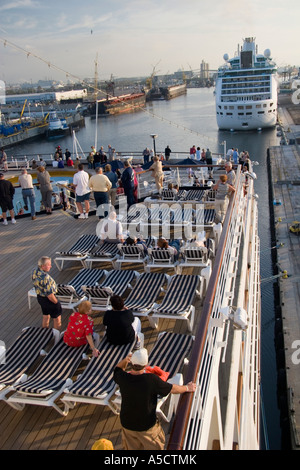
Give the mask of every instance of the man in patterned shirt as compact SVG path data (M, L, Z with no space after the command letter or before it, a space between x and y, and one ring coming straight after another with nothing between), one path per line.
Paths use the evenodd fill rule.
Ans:
M42 328L49 328L50 318L53 318L53 325L55 329L60 330L61 326L61 319L62 307L55 295L57 291L57 287L56 283L48 273L51 268L51 258L47 257L41 257L38 262L38 267L32 272L32 279L36 292L38 301L42 309L43 317Z

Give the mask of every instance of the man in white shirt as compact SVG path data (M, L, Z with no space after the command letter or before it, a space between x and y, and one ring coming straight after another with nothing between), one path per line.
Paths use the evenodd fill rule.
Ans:
M91 191L89 187L89 174L83 170L83 164L78 164L78 172L74 174L73 181L73 186L75 187L76 199L76 203L80 214L78 218L83 219L88 217L90 206L89 199ZM85 212L84 214L83 207L83 202L85 207Z
M33 185L32 176L28 173L26 169L22 169L22 172L18 180L20 185L22 189L22 195L24 203L24 208L27 212L28 208L28 198L29 200L31 212L31 216L32 220L36 220L37 219L36 214L35 193Z

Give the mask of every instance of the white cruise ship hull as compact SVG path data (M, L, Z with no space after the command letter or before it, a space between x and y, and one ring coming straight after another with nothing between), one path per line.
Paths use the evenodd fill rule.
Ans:
M216 118L219 129L224 130L235 130L239 131L246 130L258 130L276 126L277 120L277 89L276 70L275 65L270 58L270 52L267 48L263 56L257 53L253 38L247 38L244 42L242 50L230 60L227 55L224 55L226 63L218 69L218 76L216 82L215 97L216 95Z

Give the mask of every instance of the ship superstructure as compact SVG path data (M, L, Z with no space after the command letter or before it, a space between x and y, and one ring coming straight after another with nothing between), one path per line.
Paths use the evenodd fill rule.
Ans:
M277 121L277 93L276 64L272 61L270 49L266 49L263 54L258 54L254 37L249 37L244 39L243 45L233 58L229 59L228 54L224 54L225 64L218 69L218 73L215 92L216 98L216 113L218 128L228 130L249 130L266 128L275 126Z

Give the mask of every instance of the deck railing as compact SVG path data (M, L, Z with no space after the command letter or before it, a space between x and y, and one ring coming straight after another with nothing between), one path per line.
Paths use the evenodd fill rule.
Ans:
M205 414L214 363L217 360L222 361L220 350L220 344L224 347L224 355L226 351L226 340L230 323L222 321L220 309L226 306L231 306L233 301L239 254L244 236L247 201L251 202L253 195L249 195L253 182L249 181L248 196L244 197L244 186L245 182L244 175L237 169L236 191L231 198L224 223L213 270L208 287L195 340L194 346L192 351L186 378L186 383L190 381L196 382L197 386L195 394L185 394L181 396L168 444L168 450L194 450L206 448L207 443L202 442L203 417Z

